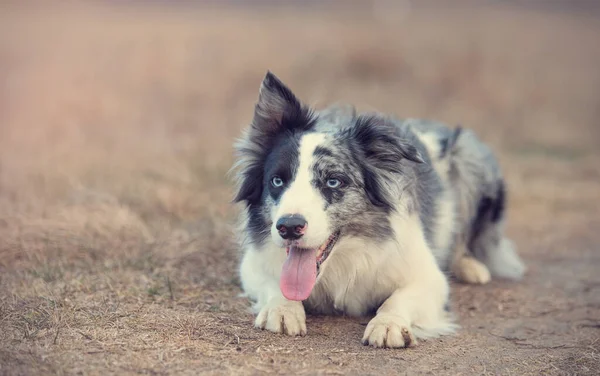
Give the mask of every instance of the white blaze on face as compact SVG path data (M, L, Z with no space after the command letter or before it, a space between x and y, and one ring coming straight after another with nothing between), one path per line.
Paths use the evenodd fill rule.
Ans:
M325 209L325 201L320 192L312 183L314 176L312 167L314 162L314 152L318 145L323 144L325 137L321 134L306 134L299 141L299 163L294 180L288 183L288 187L282 196L274 214L273 223L283 216L288 215L302 215L307 222L307 227L297 246L287 247L287 258L283 265L280 280L280 289L285 298L290 300L301 301L309 297L316 282L317 272L317 249L328 239L330 232ZM272 234L277 243L281 243L281 239L273 225Z
M297 214L303 216L306 220L308 224L305 234L300 240L302 247L311 248L317 248L326 241L331 234L325 210L325 201L319 190L311 184L315 176L312 169L314 161L314 152L317 147L323 143L325 139L325 135L317 133L310 133L305 135L300 139L299 148L299 165L294 179L281 197L279 204L275 209L273 215L273 223L275 224L279 218L285 215ZM271 231L273 238L277 244L282 244L281 238L273 224Z

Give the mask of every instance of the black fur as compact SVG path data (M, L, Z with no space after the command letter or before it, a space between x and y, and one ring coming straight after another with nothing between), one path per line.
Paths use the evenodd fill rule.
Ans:
M326 148L319 146L315 149L315 150L313 154L316 157L322 157L324 156L329 157L333 157L333 155L332 151Z
M354 125L346 129L346 136L355 145L354 149L360 154L352 153L354 158L360 165L362 169L362 175L366 193L373 204L389 213L393 208L393 203L395 199L385 194L381 173L401 173L403 168L401 161L405 159L417 163L422 163L423 159L415 146L407 143L399 136L398 131L394 124L383 118L371 115L364 115L356 118Z
M506 193L504 182L500 181L498 185L497 194L496 198L494 202L491 219L493 223L496 223L502 219L504 214L505 209Z
M269 182L273 174L283 174L282 178L292 179L297 167L297 146L295 153L292 151L302 133L312 130L316 121L316 117L310 109L302 104L288 88L275 76L271 72L267 72L258 102L255 107L255 113L246 142L236 150L240 157L246 160L246 168L242 175L240 187L233 202L245 202L249 210L249 229L252 235L252 241L261 242L268 236L269 220L261 211L262 203L269 194L276 200L281 194L283 190L266 191L262 188L271 186ZM274 156L275 152L280 157Z
M255 117L252 125L257 127L264 132L273 133L279 133L283 131L300 132L311 130L314 126L316 119L311 109L301 103L287 86L280 81L277 77L270 72L267 72L260 97L255 110ZM274 102L278 102L281 107L274 106Z
M264 241L270 234L270 227L271 223L264 218L266 218L262 211L260 206L256 205L250 205L248 212L248 217L247 230L250 235L250 239L253 243L258 244Z
M475 241L482 233L486 227L501 220L505 209L505 204L506 196L504 184L501 180L498 184L498 186L495 197L483 196L479 201L477 211L475 217L472 222L471 229L471 235L469 241L469 248L473 249Z
M378 168L390 172L400 172L401 168L399 163L403 158L418 163L422 163L423 159L415 146L407 142L400 137L397 126L396 128L393 123L384 118L372 115L364 115L358 117L354 126L349 128L350 134L361 146L367 161L371 163Z
M343 201L345 187L341 187L336 189L329 188L325 183L319 182L317 185L320 191L326 202L326 207L329 205Z
M314 153L319 162L315 166L315 180L311 183L320 190L328 206L342 201L348 189L361 189L368 198L368 202L363 202L364 207L354 209L360 216L360 220L354 220L351 211L341 211L339 222L346 233L383 239L392 235L388 214L395 209L395 203L399 197L392 197L388 184L398 180L396 174L406 174L408 185L395 192L401 193L402 189L411 189L414 193L415 201L411 203L409 209L418 211L428 240L432 240L433 219L435 215L435 198L441 186L430 166L426 148L408 128L399 126L392 119L376 115L362 115L348 119L348 125L337 130L335 135L336 143L326 147L318 147ZM317 120L311 110L300 103L291 91L269 72L264 81L255 111L255 115L246 139L238 148L245 169L235 202L246 202L250 218L248 228L253 242L260 243L268 237L271 220L264 210L266 200L278 201L289 183L294 179L298 165L298 146L301 135L313 131ZM325 183L329 177L339 178L345 185L339 189L328 188ZM270 183L274 174L284 179L284 186L277 188ZM355 171L355 176L350 175L350 171Z
M300 133L311 130L314 126L316 119L312 111L307 107L303 106L290 90L275 76L269 71L264 80L264 85L258 102L255 109L255 115L251 127L249 138L250 147L243 148L237 152L251 160L251 164L244 173L241 186L234 200L236 202L245 201L249 206L259 204L261 199L264 174L264 167L267 156L276 145L287 137L295 138Z
M274 146L265 159L264 168L264 175L262 183L263 187L267 187L263 195L270 195L276 203L278 202L281 196L295 177L299 163L299 152L298 147L299 139L299 135L281 135L275 142ZM272 178L276 176L280 177L283 181L283 187L275 187L271 182Z
M471 235L469 243L470 243L469 249L473 249L473 245L475 240L479 237L482 232L488 221L489 215L491 211L493 203L493 199L485 196L480 199L475 217L472 222Z

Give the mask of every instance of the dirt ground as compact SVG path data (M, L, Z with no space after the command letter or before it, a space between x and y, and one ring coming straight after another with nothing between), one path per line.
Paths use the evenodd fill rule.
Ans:
M481 5L442 5L429 1L418 6L377 2L352 9L300 7L241 9L159 4L100 5L26 6L5 2L0 5L0 375L209 374L276 374L595 375L600 373L600 15L598 7L553 6ZM277 74L304 99L317 107L333 102L351 102L361 109L389 111L399 116L432 118L473 128L497 151L509 182L508 234L517 244L530 270L522 283L498 281L478 287L453 284L453 307L462 329L454 336L420 342L418 347L400 350L378 350L362 346L359 342L368 319L309 317L307 337L289 338L255 330L247 299L241 298L236 269L239 255L231 238L236 210L230 203L232 189L226 174L232 162L232 141L251 118L259 84L267 68Z

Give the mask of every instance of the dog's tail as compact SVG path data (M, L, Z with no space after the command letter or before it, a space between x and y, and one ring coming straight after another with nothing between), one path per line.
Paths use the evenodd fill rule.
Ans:
M526 271L526 267L517 253L516 249L512 241L505 237L503 237L497 246L491 249L487 249L484 256L483 261L489 269L492 276L513 280L521 280Z

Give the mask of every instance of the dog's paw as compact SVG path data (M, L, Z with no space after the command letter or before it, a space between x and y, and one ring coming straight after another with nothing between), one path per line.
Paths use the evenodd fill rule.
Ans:
M471 284L484 284L488 283L491 279L491 275L486 265L482 263L474 258L470 257L462 257L457 263L454 268L454 271L457 278L463 282Z
M399 316L388 314L378 314L368 324L362 339L362 345L370 345L374 347L387 348L398 348L415 346L417 342L410 330L410 327L406 321Z
M275 333L283 333L292 336L303 336L307 334L305 310L301 302L275 300L269 303L260 310L255 321L255 327L268 330Z

